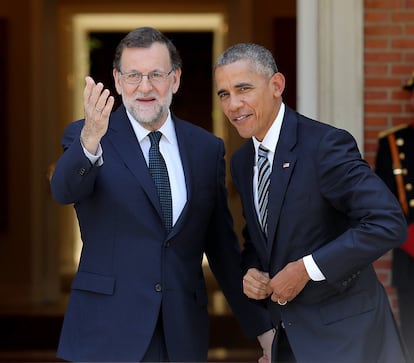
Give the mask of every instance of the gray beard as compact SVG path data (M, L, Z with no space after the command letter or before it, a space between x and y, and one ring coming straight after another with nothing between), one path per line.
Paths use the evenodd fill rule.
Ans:
M136 120L141 124L145 125L149 125L159 123L164 113L163 107L159 107L157 111L151 116L150 117L146 117L141 113L133 108L127 111L131 112L130 113L134 118Z
M168 114L168 109L171 104L172 100L172 93L167 101L164 105L159 105L153 114L150 116L145 117L143 113L131 106L128 106L128 111L133 117L136 121L145 127L157 125L159 127L150 127L154 129L158 129L162 124L165 120L162 120L163 116ZM123 101L125 106L127 104L124 99Z

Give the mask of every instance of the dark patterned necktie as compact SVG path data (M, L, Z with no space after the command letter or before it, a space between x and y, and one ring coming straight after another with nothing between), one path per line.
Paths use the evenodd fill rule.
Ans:
M268 205L268 199L270 180L270 163L267 156L268 151L261 144L258 149L258 205L259 209L260 221L262 228L263 232L267 235L267 227Z
M158 131L155 131L148 134L151 142L151 146L149 150L149 169L155 184L163 213L165 225L168 233L172 227L172 202L171 191L167 168L164 159L159 150L159 143L162 133Z

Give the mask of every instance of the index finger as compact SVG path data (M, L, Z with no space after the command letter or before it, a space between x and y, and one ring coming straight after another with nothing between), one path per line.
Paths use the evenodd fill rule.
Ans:
M84 98L85 100L89 100L91 94L94 86L95 86L95 81L91 78L93 77L88 76L86 77L85 78L85 83L84 94Z

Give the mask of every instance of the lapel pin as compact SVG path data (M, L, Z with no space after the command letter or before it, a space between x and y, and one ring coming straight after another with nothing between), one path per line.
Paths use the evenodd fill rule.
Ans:
M290 163L288 162L284 162L282 167L285 168L289 168L290 167Z

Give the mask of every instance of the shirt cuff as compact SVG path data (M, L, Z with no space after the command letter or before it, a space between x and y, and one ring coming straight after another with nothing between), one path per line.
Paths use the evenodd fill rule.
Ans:
M325 277L318 267L313 258L312 255L308 255L302 258L307 272L310 277L313 281L321 281L326 279Z
M103 163L103 159L102 155L103 153L102 148L100 144L98 145L98 149L95 155L91 153L83 146L82 142L81 140L82 147L86 157L90 160L91 164L93 165L96 163L97 166L101 166Z

